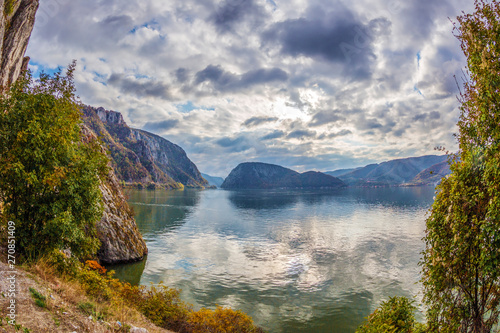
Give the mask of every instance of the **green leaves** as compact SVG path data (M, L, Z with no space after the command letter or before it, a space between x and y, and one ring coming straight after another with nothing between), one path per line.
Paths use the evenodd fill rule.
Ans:
M366 319L365 323L356 330L356 333L412 333L425 332L424 326L415 320L414 312L417 310L412 301L405 297L391 297L388 301L384 302Z
M476 12L458 17L455 33L467 58L467 80L464 84L464 91L460 94L461 108L458 139L460 150L451 163L452 174L441 183L427 223L425 240L426 246L421 264L424 290L424 301L428 308L427 314L430 332L491 332L498 321L500 313L498 306L500 299L500 231L500 172L497 168L500 164L500 93L499 89L500 75L500 34L500 4L495 0L490 2L476 0Z
M70 249L78 257L88 256L96 253L99 244L96 238L95 224L102 216L102 200L99 188L100 178L107 174L107 158L94 138L83 138L81 127L81 111L74 95L73 76L75 62L68 69L65 76L58 72L52 77L43 74L38 81L34 81L29 73L12 87L8 94L0 96L0 109L6 112L0 112L0 192L5 205L4 212L8 219L16 222L19 248L18 252L30 258L35 258L56 249Z

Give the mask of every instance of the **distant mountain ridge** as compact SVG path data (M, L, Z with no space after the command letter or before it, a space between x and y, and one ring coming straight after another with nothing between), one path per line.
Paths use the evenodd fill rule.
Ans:
M232 170L220 188L229 189L261 189L284 188L338 188L345 187L344 182L332 176L319 172L310 171L303 173L299 173L290 169L278 165L256 162L248 162L240 164Z
M386 186L408 184L421 185L437 183L441 178L449 173L449 169L446 169L447 161L447 155L425 155L427 156L405 158L392 160L376 164L371 164L361 168L338 170L326 172L326 174L335 175L349 185L354 186ZM439 176L430 177L434 171L439 170Z
M451 172L450 167L447 161L442 162L434 165L420 172L411 182L416 185L435 184L439 183L443 177L448 176Z
M220 177L211 176L207 174L201 173L202 177L208 181L209 185L213 186L220 187L224 181L224 178Z
M197 167L187 156L182 148L159 136L145 131L131 128L127 125L119 112L107 110L101 107L97 108L89 106L84 106L84 122L103 142L110 152L112 165L119 180L129 183L160 185L167 188L179 188L184 186L193 187L203 187L208 186L208 182L203 178Z

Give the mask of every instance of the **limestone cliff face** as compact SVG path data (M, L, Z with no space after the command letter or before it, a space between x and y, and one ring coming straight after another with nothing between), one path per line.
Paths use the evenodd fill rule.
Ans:
M147 251L146 245L138 229L131 210L127 203L117 179L111 167L106 182L102 182L100 188L103 195L104 205L104 212L102 218L97 224L97 235L101 242L101 247L98 253L99 260L105 264L109 264L142 260Z
M29 58L24 58L30 36L34 25L36 12L39 4L39 0L0 0L0 7L2 18L0 21L0 44L1 60L0 65L0 87L6 87L10 84L16 81L20 74L22 69L27 67Z
M142 259L147 252L147 247L138 229L131 210L123 194L117 178L110 164L109 171L106 179L102 179L100 187L103 196L104 210L102 218L97 224L97 234L101 244L100 250L97 255L102 263L109 264L137 261ZM96 135L86 126L82 125L82 133L84 142L97 139ZM101 149L105 152L104 148Z
M182 148L163 138L145 131L131 128L125 123L122 116L119 112L106 110L102 107L96 108L87 105L84 109L84 121L102 140L108 148L113 164L118 179L130 183L153 183L168 188L175 188L184 186L201 188L210 185L203 177L196 166L188 157Z

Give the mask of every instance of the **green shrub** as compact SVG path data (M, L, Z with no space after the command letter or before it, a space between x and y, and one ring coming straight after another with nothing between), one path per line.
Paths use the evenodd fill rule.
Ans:
M405 297L391 297L388 301L384 302L371 314L367 318L364 324L357 329L355 333L416 333L425 332L424 325L418 323L415 319L414 313L416 309L412 301Z
M181 301L179 296L180 291L160 284L158 287L153 286L144 291L142 299L140 301L139 308L143 314L155 324L161 327L179 331L184 327L189 315L190 310L190 306Z
M110 287L110 281L108 276L104 276L93 270L87 266L79 271L77 278L88 295L93 297L99 300L110 300L113 293Z
M30 286L29 290L33 299L34 299L36 305L42 308L46 308L47 307L46 302L46 297L35 289L31 287Z

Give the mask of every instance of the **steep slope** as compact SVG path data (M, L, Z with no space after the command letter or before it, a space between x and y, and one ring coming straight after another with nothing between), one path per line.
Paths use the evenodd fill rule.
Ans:
M422 171L434 165L442 162L447 159L446 155L429 155L425 156L393 160L377 164L372 164L345 174L339 176L339 178L350 185L372 186L377 185L397 185L407 183L411 181Z
M202 177L208 181L209 185L213 186L220 187L224 181L224 178L220 177L211 176L203 173L201 173Z
M417 185L438 184L442 178L450 174L451 172L448 162L446 161L434 165L420 172L410 183Z
M84 121L102 140L110 152L113 167L119 180L129 183L139 183L146 184L151 182L169 188L178 188L183 186L194 187L205 187L209 183L204 179L193 162L187 156L184 150L180 147L161 137L145 131L130 128L124 121L122 116L119 112L86 106L84 110Z
M260 189L283 188L338 188L346 185L337 178L318 172L309 171L301 174L293 170L276 165L256 162L240 163L236 168L234 168L225 180L221 187L225 189Z
M132 212L123 194L117 178L111 166L106 179L101 179L100 189L103 195L104 209L103 215L100 221L96 223L97 235L101 243L101 246L97 254L101 262L105 264L112 264L142 260L148 251L144 240L138 229ZM95 135L87 126L82 126L82 135L84 142L97 139Z

